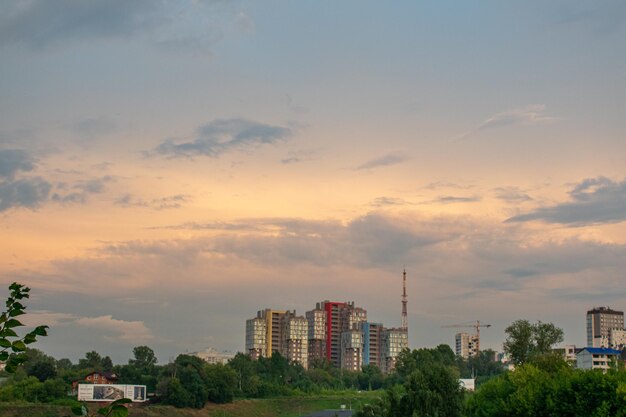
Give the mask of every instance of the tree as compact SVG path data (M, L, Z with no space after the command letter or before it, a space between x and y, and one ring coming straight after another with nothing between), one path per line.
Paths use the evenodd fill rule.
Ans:
M533 324L526 320L517 320L505 329L507 337L503 345L504 351L509 355L511 360L516 366L527 362L538 356L551 353L552 346L563 341L563 330L550 323L545 323L538 321Z
M38 326L20 338L16 331L20 327L25 326L16 317L24 315L26 308L21 301L29 298L30 288L14 282L9 286L10 294L5 303L7 310L0 314L0 361L6 361L5 371L9 373L14 373L19 365L23 363L27 358L25 351L28 345L36 342L38 336L47 336L47 332L48 326Z
M133 353L134 359L129 360L129 364L139 369L144 373L150 373L153 369L157 362L157 359L154 352L150 347L146 346L138 346L133 348Z

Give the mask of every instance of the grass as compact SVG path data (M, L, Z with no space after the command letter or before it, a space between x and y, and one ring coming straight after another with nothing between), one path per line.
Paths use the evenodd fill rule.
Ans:
M357 392L349 391L335 394L298 396L264 399L254 399L238 400L229 404L208 404L204 409L178 409L168 406L157 405L145 406L136 406L130 409L130 417L297 417L321 410L330 409L339 409L342 404L357 410L366 404L381 396L382 392ZM30 404L0 403L0 417L60 417L71 415L69 407L49 404ZM97 406L91 407L94 414Z

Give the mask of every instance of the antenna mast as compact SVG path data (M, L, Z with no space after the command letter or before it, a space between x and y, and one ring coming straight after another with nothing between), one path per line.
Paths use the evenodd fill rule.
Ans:
M407 302L406 283L406 270L404 267L403 274L403 285L402 302L401 300L402 305L402 309L401 328L406 331L408 331L407 305L408 301Z

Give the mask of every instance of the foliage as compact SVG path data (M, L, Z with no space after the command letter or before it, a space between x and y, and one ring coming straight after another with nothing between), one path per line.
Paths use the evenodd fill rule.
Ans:
M626 373L622 371L612 371L604 374L600 371L587 371L571 369L568 365L542 369L533 364L525 364L518 367L515 371L506 373L485 383L473 396L468 399L465 412L467 417L497 417L501 416L524 417L599 417L603 416L622 417L626 416Z
M14 282L9 286L10 294L6 301L6 311L0 314L0 361L6 361L5 371L9 373L14 373L19 365L23 363L27 358L25 353L27 346L37 341L37 336L47 336L47 332L48 326L42 325L35 328L21 337L17 334L16 329L25 325L16 318L25 314L26 306L21 301L29 298L30 288Z
M533 324L526 320L517 320L505 329L507 337L503 345L504 351L510 356L511 360L516 366L527 362L539 355L547 354L551 352L552 346L563 341L563 330L550 323L542 323L540 320Z
M98 409L97 414L103 417L128 417L128 410L125 405L133 402L129 399L123 398L125 399L119 399L104 407ZM89 417L93 417L89 415L89 410L85 404L81 404L76 406L71 409L74 416Z
M389 388L381 399L365 406L354 416L359 417L399 417L412 416L437 417L441 416L452 417L460 417L463 403L463 392L458 383L459 374L455 364L454 354L447 345L441 345L433 349L405 350L400 356L396 365L397 372L404 381L402 387L397 385Z

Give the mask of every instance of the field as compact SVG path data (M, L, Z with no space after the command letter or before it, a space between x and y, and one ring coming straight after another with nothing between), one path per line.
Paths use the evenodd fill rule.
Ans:
M238 400L230 404L209 404L202 410L188 409L178 409L168 406L161 406L157 405L142 407L132 407L129 417L297 417L315 411L327 409L339 409L341 405L345 404L347 408L360 409L362 405L370 402L382 394L380 392L350 392L333 395L291 397L267 399ZM63 417L70 414L69 407L58 406L43 404L14 404L0 403L0 417Z

